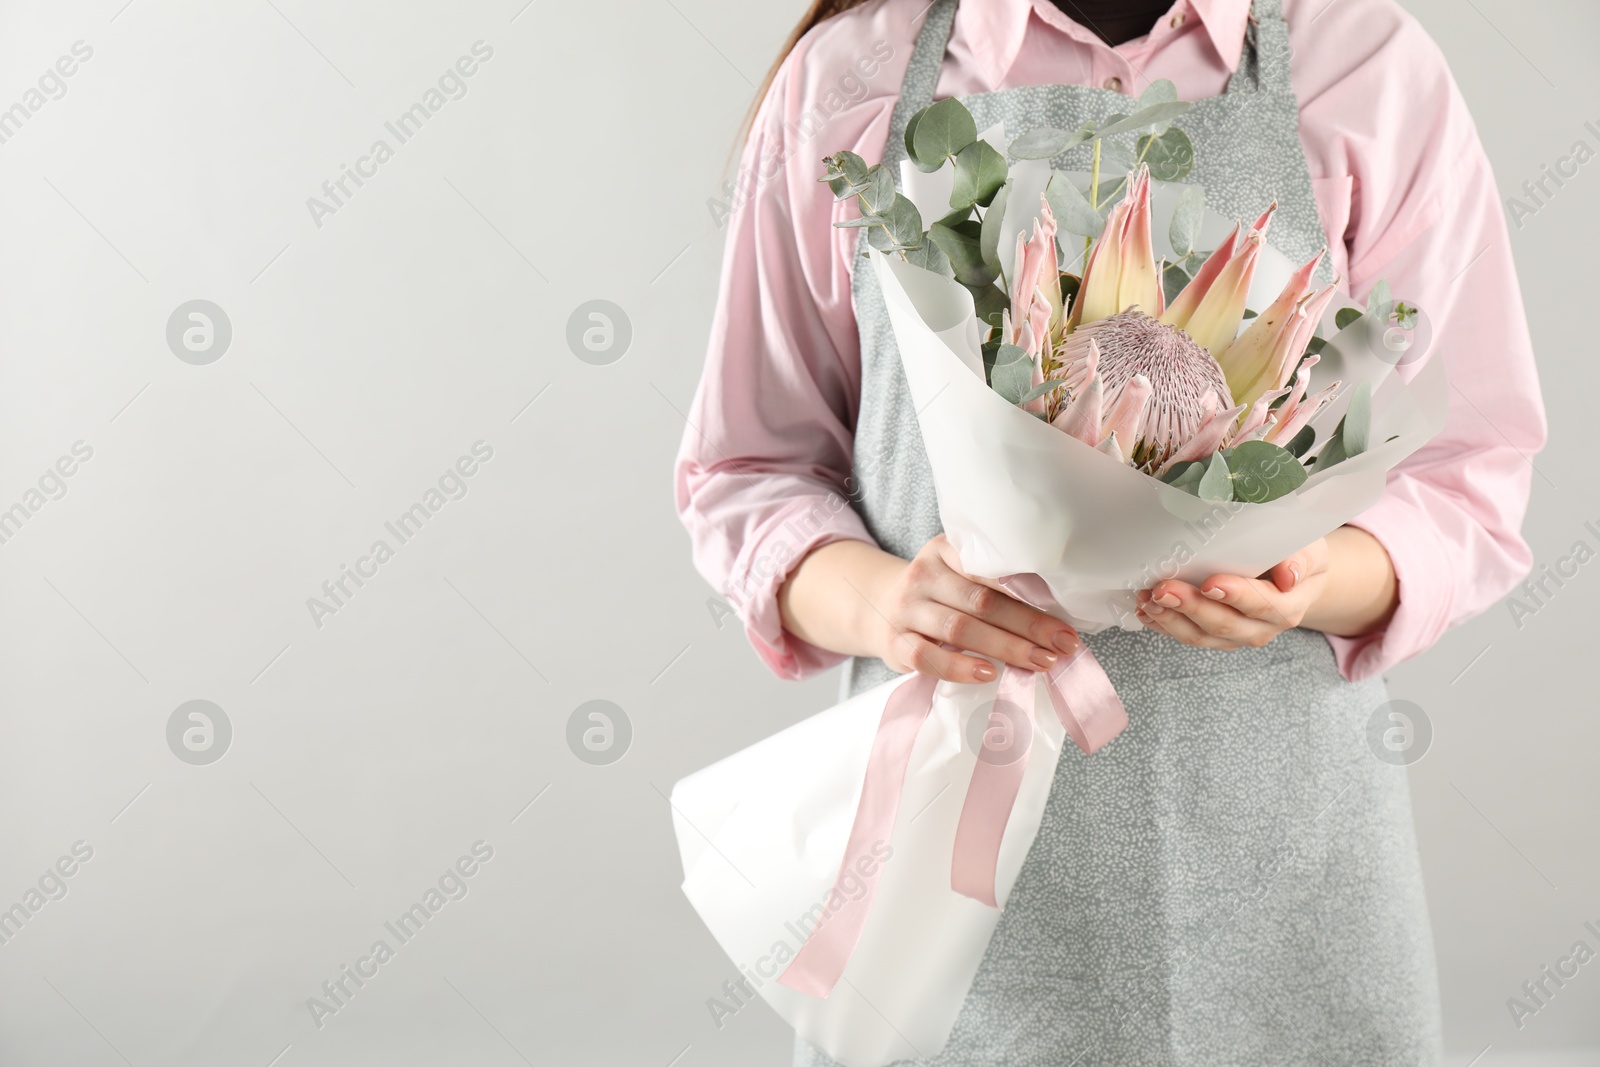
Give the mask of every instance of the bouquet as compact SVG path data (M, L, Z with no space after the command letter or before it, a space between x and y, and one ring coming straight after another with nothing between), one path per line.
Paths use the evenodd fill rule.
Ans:
M1005 145L1003 130L979 131L959 100L938 101L910 120L901 178L846 151L827 158L823 180L861 212L837 225L866 228L873 271L885 298L935 484L942 523L965 568L1089 633L1115 624L1135 630L1135 593L1162 578L1259 573L1377 502L1389 469L1442 428L1445 404L1438 361L1422 363L1426 319L1380 284L1362 309L1313 282L1323 254L1296 266L1267 244L1274 204L1247 226L1209 213L1200 187L1183 184L1194 150L1173 120L1188 106L1158 82L1134 112L1072 130L1032 130ZM1063 743L1094 753L1127 725L1126 710L1087 648L1045 675L1006 666L989 685L956 685L913 674L872 689L677 782L671 797L688 898L741 971L739 995L764 999L807 1039L850 1067L935 1056L945 1044L1043 813ZM1052 170L1048 161L1081 144L1092 147L1088 174ZM1106 160L1126 175L1102 183ZM1034 714L1041 690L1055 715ZM1158 212L1167 246L1156 253Z

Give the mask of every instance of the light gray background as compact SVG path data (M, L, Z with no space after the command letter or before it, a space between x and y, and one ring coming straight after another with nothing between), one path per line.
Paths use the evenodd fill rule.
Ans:
M787 1062L789 1031L759 1004L717 1029L705 1004L734 973L683 900L664 792L679 777L832 702L835 679L785 685L767 675L693 570L670 503L670 463L700 370L723 236L709 210L738 117L801 5L701 0L474 0L458 3L100 0L0 6L0 109L80 39L94 55L0 152L0 508L10 506L80 439L94 455L0 552L1 907L10 906L79 839L95 854L0 952L0 1063L80 1065L631 1064L686 1067ZM1500 606L1390 678L1432 718L1434 747L1411 772L1455 1063L1600 1062L1600 995L1600 962L1592 963L1519 1033L1504 1002L1600 919L1593 607L1600 580L1590 565L1519 631ZM1450 57L1508 193L1600 124L1599 14L1583 0L1407 0ZM1600 161L1515 232L1515 249L1550 401L1552 444L1538 461L1529 536L1542 563L1560 557L1600 514L1593 474L1593 251L1600 246ZM316 1028L305 1003L479 839L495 858L335 1016ZM320 629L304 603L481 439L494 459ZM466 87L319 229L304 205L480 38L495 50ZM220 762L193 767L168 750L165 725L179 703L200 697L224 707L235 735ZM232 347L209 367L180 362L164 341L171 311L197 297L217 302L232 320ZM620 763L587 766L567 748L567 718L591 698L623 707L635 734ZM634 339L619 362L590 366L567 350L568 315L597 297L624 308Z

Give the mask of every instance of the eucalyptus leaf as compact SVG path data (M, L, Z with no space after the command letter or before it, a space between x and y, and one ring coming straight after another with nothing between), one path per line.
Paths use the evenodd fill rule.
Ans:
M1164 296L1168 305L1172 303L1189 283L1191 279L1189 275L1182 266L1176 263L1169 263L1164 268L1161 276Z
M889 210L882 215L885 225L896 249L912 249L923 243L923 229L921 217L914 204L902 194L896 194Z
M1079 276L1063 272L1060 276L1060 287L1063 307L1069 308L1076 299L1081 286L1081 280Z
M1066 379L1048 379L1024 393L1018 402L1025 403L1039 398L1067 384Z
M1138 102L1138 108L1143 109L1156 104L1174 102L1178 100L1176 86L1168 79L1158 79L1150 84L1140 96ZM1163 133L1170 127L1170 120L1153 124L1149 131L1158 135Z
M1121 172L1126 172L1134 170L1137 164L1133 151L1119 141L1111 140L1102 140L1102 171Z
M862 209L865 214L880 214L891 209L896 192L893 174L886 166L879 164L872 167L867 173L866 182L859 195Z
M1002 314L1009 306L1009 298L1005 292L993 283L982 287L967 286L974 298L976 316L980 321L997 328L1001 323Z
M947 258L957 280L967 285L980 286L992 283L998 275L982 260L979 222L967 221L952 226L938 221L928 231L928 243L935 245Z
M1349 406L1327 443L1317 455L1316 464L1319 471L1323 470L1366 450L1370 430L1371 404L1371 387L1369 382L1362 382L1352 393Z
M904 135L905 149L913 164L924 170L937 169L937 167L929 168L923 168L915 158L914 143L914 137L916 128L927 109L922 109L912 115L908 122Z
M983 214L980 229L980 254L983 261L987 264L999 275L1006 274L1005 265L1000 262L998 244L1006 208L1013 182L1008 179L997 193Z
M1097 187L1096 202L1099 211L1109 211L1116 201L1120 200L1127 187L1126 177L1122 178L1105 180Z
M1168 122L1189 110L1192 103L1181 101L1167 101L1140 108L1131 115L1112 122L1099 130L1099 136L1103 138L1125 132L1143 129Z
M1278 445L1259 440L1246 442L1228 451L1228 463L1232 476L1234 498L1246 502L1263 503L1288 495L1305 482L1308 476L1295 455Z
M1233 486L1228 463L1220 451L1212 455L1197 486L1198 495L1203 499L1226 502L1233 500Z
M1316 432L1312 426L1306 424L1286 446L1286 450L1297 458L1303 457L1315 442Z
M1010 403L1016 404L1032 386L1034 365L1025 350L1018 346L1002 342L998 349L991 373L991 387Z
M1176 182L1187 176L1194 164L1195 154L1191 140L1180 128L1173 126L1160 135L1146 135L1139 140L1138 151L1150 169L1151 177L1159 181Z
M1170 79L1157 79L1149 84L1138 98L1138 105L1140 109L1146 108L1155 104L1175 102L1178 98L1175 85Z
M1200 185L1187 185L1178 196L1169 227L1169 240L1175 252L1186 257L1188 253L1193 251L1203 221L1205 208L1205 191Z
M1321 354L1328 344L1327 340L1321 337L1313 335L1307 342L1306 351L1307 354Z
M869 168L864 159L857 154L847 151L842 151L824 160L826 171L822 179L828 183L837 200L843 200L860 192L868 182Z
M952 277L955 273L950 260L940 246L932 240L923 242L919 247L903 251L902 254L906 262L946 277Z
M1341 436L1346 456L1359 455L1367 450L1371 428L1372 402L1372 389L1370 381L1363 381L1353 390L1348 408L1341 422Z
M1366 313L1383 322L1387 321L1392 300L1390 286L1386 279L1380 278L1371 287L1366 304Z
M1017 159L1049 159L1077 145L1093 139L1095 135L1094 123L1085 123L1076 130L1071 132L1051 127L1043 127L1026 132L1014 140L1008 148L1008 154Z
M1098 237L1105 227L1105 218L1089 204L1083 194L1064 173L1058 171L1052 173L1045 190L1045 197L1055 217L1058 227L1066 232L1081 236Z
M1362 317L1363 313L1360 309L1347 307L1339 309L1335 316L1336 327L1340 330L1346 329Z
M956 155L977 140L977 129L972 115L958 99L952 97L936 102L923 111L915 127L908 131L910 138L910 153L915 163L923 170L936 170L948 158Z
M951 208L969 207L974 204L984 205L989 203L1008 178L1006 158L986 142L981 140L972 142L955 156L955 170L950 201Z
M1206 466L1205 460L1193 460L1176 463L1161 476L1160 481L1170 485L1176 484L1180 481L1192 480L1197 481L1199 476L1203 473Z

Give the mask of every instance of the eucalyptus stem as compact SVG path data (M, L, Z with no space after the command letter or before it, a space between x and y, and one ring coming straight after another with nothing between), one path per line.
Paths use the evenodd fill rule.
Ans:
M1092 153L1091 178L1089 192L1089 201L1091 208L1098 211L1097 197L1101 160L1102 142L1100 138L1096 137L1093 142ZM1092 236L1085 236L1084 264L1085 272L1087 266L1092 244Z

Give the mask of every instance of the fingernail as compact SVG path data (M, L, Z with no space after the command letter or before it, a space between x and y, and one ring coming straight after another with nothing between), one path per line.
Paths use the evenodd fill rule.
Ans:
M1149 615L1155 615L1160 614L1164 610L1162 606L1154 600L1145 602L1144 609Z
M1220 588L1202 589L1203 595L1214 600L1222 600L1226 594L1224 590Z
M1297 584L1301 577L1298 563L1292 562L1288 564L1288 569L1292 576L1293 581L1292 584Z
M1166 593L1159 597L1154 598L1154 602L1166 608L1177 608L1181 602L1176 596L1170 593Z
M1059 658L1056 653L1040 648L1035 648L1030 655L1031 661L1040 668L1047 669L1055 665Z
M974 676L980 681L986 682L994 680L996 676L996 672L994 667L987 663L983 663L974 668Z
M1081 642L1076 634L1068 630L1061 630L1056 636L1053 643L1061 653L1069 655L1077 653L1081 647Z

